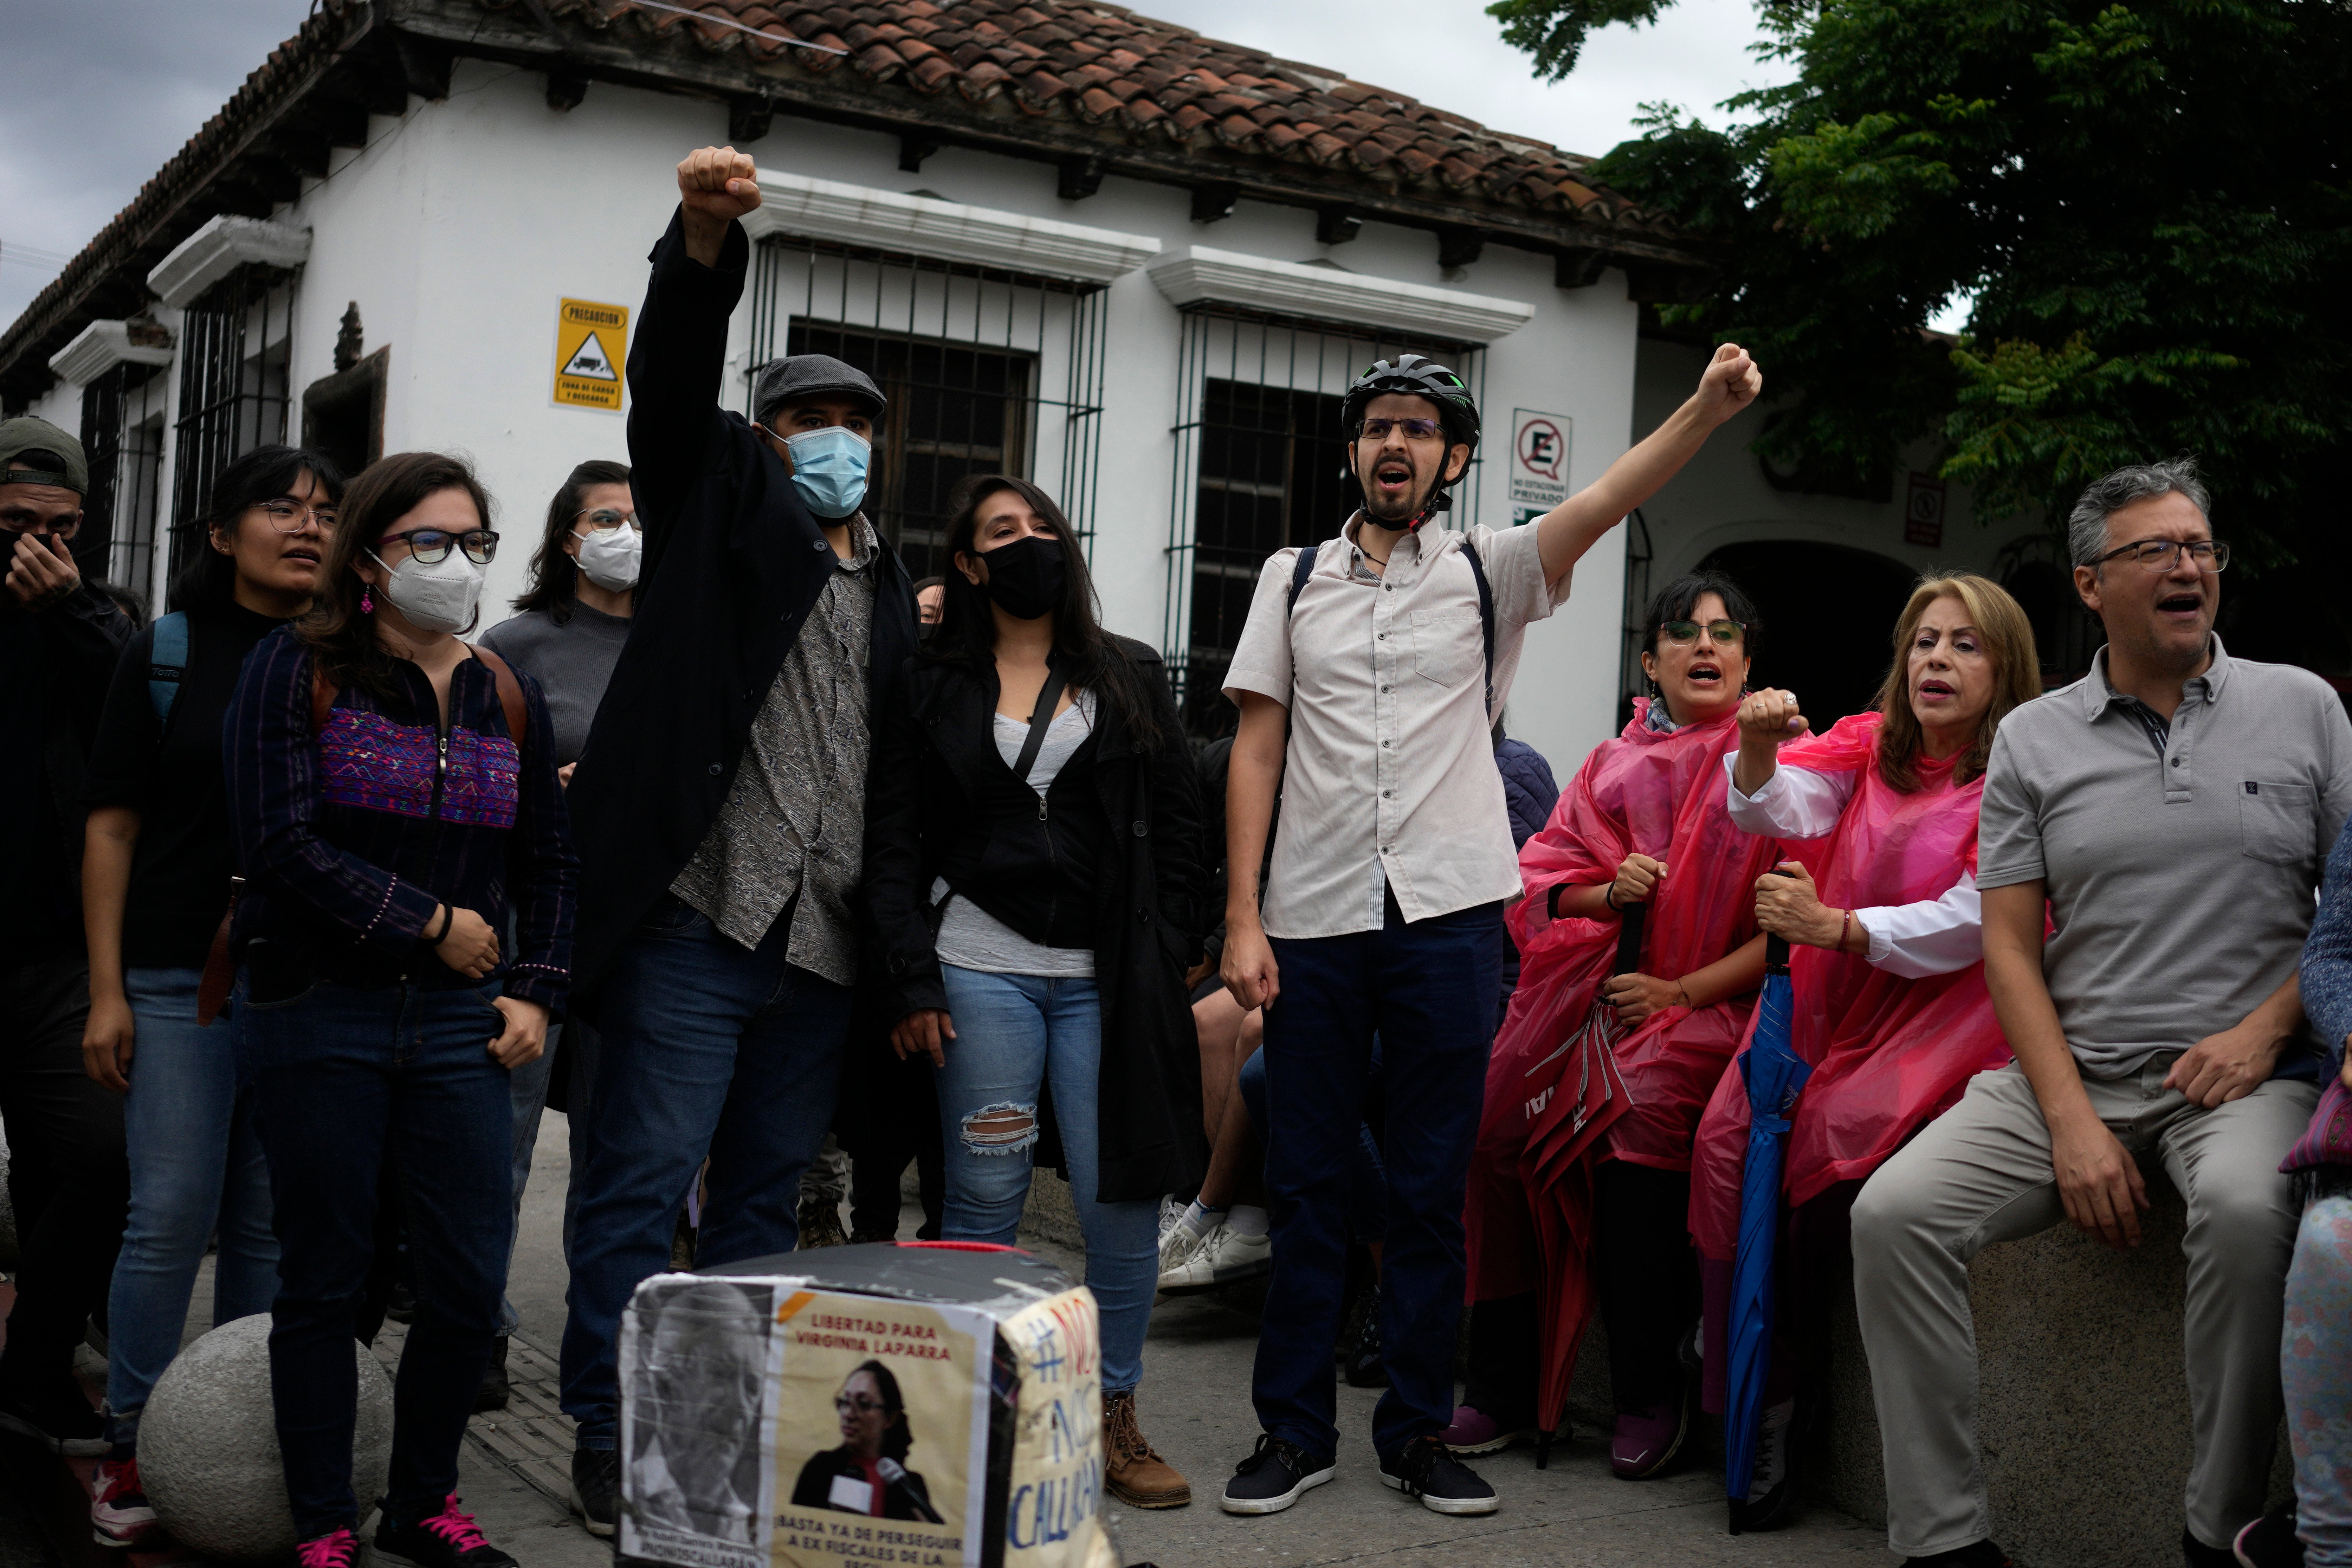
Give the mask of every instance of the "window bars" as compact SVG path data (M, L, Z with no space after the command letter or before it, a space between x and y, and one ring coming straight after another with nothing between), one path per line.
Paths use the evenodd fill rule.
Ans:
M170 567L175 573L200 542L196 529L216 478L236 458L259 446L286 441L290 400L289 374L296 272L247 263L225 278L185 311L181 342L180 416L174 430L174 475Z
M760 242L754 262L750 351L743 369L745 415L758 368L780 353L823 353L843 360L871 375L890 403L877 434L866 513L917 579L944 573L949 495L968 475L1003 472L1037 481L1054 494L1082 542L1091 546L1100 444L1105 344L1101 286L777 236Z
M144 594L151 592L166 378L152 363L121 363L110 368L83 388L80 435L88 460L90 489L84 504L84 521L73 547L85 574Z
M1408 337L1205 303L1185 308L1180 367L1163 656L1189 730L1202 736L1222 733L1234 720L1221 689L1265 560L1273 552L1332 537L1360 500L1348 466L1349 440L1339 416L1346 385L1376 360L1418 352L1456 370L1484 405L1484 349L1476 345ZM1455 490L1446 526L1461 527L1478 516L1480 463L1475 458Z

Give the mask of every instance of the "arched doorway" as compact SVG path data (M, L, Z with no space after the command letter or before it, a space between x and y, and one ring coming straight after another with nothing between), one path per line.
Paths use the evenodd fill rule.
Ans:
M1871 707L1889 663L1891 633L1916 579L1914 572L1883 556L1838 545L1790 541L1765 541L1726 546L1706 556L1701 568L1722 572L1740 584L1756 605L1764 626L1751 682L1792 689L1815 728L1825 731L1836 719Z

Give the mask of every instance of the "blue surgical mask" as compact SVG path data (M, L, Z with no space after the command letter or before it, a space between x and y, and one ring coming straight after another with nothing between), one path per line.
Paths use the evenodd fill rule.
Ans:
M821 519L836 520L849 517L860 508L866 490L870 442L845 426L833 426L798 433L784 438L793 464L792 483L810 511Z

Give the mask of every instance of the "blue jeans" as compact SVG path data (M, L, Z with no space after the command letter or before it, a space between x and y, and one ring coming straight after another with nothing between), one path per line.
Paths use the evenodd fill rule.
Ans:
M359 1523L350 1466L356 1398L352 1336L373 1258L379 1177L388 1145L397 1163L418 1308L399 1364L387 1508L403 1520L437 1512L457 1485L457 1450L490 1353L510 1236L509 1075L486 1048L505 1026L495 981L479 987L427 992L405 984L365 991L322 982L281 1003L252 1004L240 983L235 1016L238 1048L251 1076L257 1127L269 1165L280 1261L270 1350L276 1421L294 1523L302 1539Z
M780 916L758 949L745 951L684 902L666 897L614 957L600 1012L601 1058L588 1113L593 1120L586 1174L573 1177L579 1195L562 1354L562 1407L576 1422L579 1447L613 1448L618 1433L616 1359L621 1315L639 1281L668 1268L676 1213L706 1154L710 1158L709 1215L698 1238L698 1264L713 1268L793 1250L799 1180L833 1121L853 992L785 961L789 920Z
M278 1244L271 1229L268 1170L253 1123L251 1094L241 1091L232 1020L225 1016L206 1029L195 1024L200 970L131 967L123 977L136 1031L124 1114L131 1185L128 1221L113 1274L109 1302L107 1401L111 1441L134 1445L140 1415L155 1383L177 1353L198 1271L217 1226L218 1239L212 1321L215 1326L269 1310L278 1285Z
M1101 1131L1097 1108L1102 1032L1099 995L1094 980L992 973L942 964L943 984L958 1037L948 1043L937 1082L945 1163L945 1239L1013 1244L1031 1182L1041 1091L1050 1082L1054 1112L1087 1248L1087 1284L1096 1297L1100 1319L1103 1390L1114 1394L1136 1387L1156 1281L1158 1255L1157 1201L1097 1202ZM992 1113L1028 1120L1028 1131L1007 1140L967 1125Z
M1463 1212L1467 1165L1478 1124L1496 1016L1504 932L1498 905L1486 905L1407 925L1391 896L1382 931L1320 939L1273 941L1282 994L1266 1014L1262 1054L1267 1069L1266 1182L1271 1205L1273 1263L1255 1369L1254 1401L1263 1428L1321 1458L1337 1453L1332 1348L1339 1329L1351 1190L1376 1036L1385 1110L1380 1147L1388 1185L1381 1294L1382 1357L1392 1382L1374 1411L1374 1448L1385 1458L1451 1422L1453 1365L1465 1286Z

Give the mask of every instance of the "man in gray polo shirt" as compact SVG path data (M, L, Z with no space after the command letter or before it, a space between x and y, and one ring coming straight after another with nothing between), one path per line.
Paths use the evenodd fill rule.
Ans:
M2278 1368L2283 1293L2298 1217L2277 1163L2306 1123L2318 1094L2296 973L2325 859L2352 805L2352 729L2333 689L2305 670L2231 658L2211 631L2227 547L2213 541L2193 462L2118 469L2090 486L2069 519L2076 587L2109 637L2087 677L2012 711L1995 738L1982 796L1979 859L1987 983L2018 1061L1973 1079L1962 1101L1880 1168L1853 1210L1856 1297L1885 1441L1890 1545L1916 1563L1997 1565L1975 1429L1976 1364L1967 1268L1978 1249L2068 1221L2117 1247L2137 1246L2147 1194L2138 1161L2158 1158L2188 1203L2186 1355L2194 1436L2182 1552L2189 1565L2233 1563L2232 1536L2260 1514L2282 1401Z

